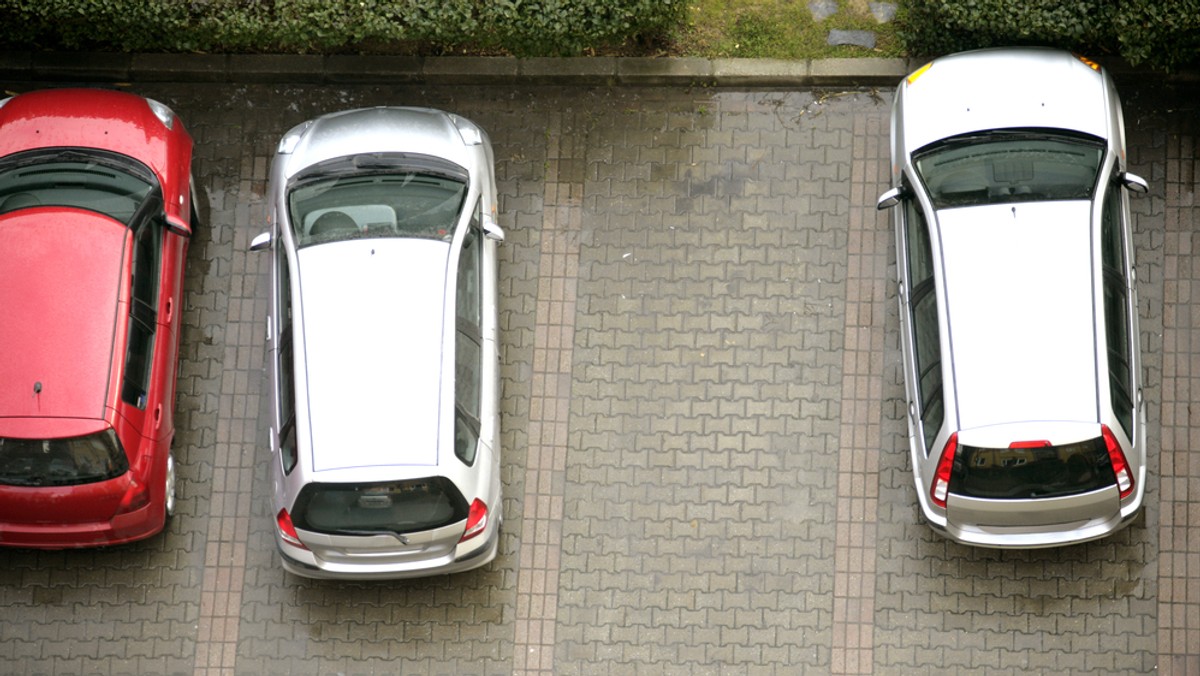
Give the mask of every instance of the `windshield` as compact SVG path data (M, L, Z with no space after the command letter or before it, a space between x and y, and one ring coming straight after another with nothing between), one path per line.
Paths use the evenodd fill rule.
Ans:
M41 150L14 155L0 163L0 214L36 206L75 207L102 213L128 225L139 208L152 193L156 184L150 171L128 159L114 154L91 150L58 149L49 151Z
M102 432L81 437L58 439L28 439L0 438L0 484L16 486L59 486L83 484L107 480L120 476L128 470L128 463L124 452L113 430L109 429Z
M1105 150L1104 142L1094 137L1034 130L1004 130L953 137L914 154L916 170L928 191L935 209L1015 202L1091 199Z
M296 182L289 194L289 211L298 246L369 237L409 237L450 240L462 209L467 190L466 181L439 174L398 168L385 171L356 171L347 174L329 175L318 174Z

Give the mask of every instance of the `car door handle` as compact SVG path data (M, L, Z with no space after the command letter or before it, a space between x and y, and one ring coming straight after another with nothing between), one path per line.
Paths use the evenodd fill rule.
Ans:
M160 428L162 419L163 408L160 402L155 408L153 413L154 427L156 430Z
M170 324L172 320L173 316L173 298L168 297L166 300L165 324Z

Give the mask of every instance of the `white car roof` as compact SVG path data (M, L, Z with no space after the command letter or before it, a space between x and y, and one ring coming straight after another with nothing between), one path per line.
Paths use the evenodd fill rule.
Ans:
M360 467L437 465L444 341L445 281L450 244L435 240L404 238L350 240L306 247L298 251L309 417L312 440L314 472Z
M483 134L471 121L442 111L422 108L378 107L344 111L323 116L297 126L286 134L280 144L280 149L287 157L282 177L288 179L309 166L334 158L363 154L398 152L428 155L448 160L468 170L476 170L476 149Z
M1104 139L1110 137L1110 102L1104 75L1068 52L1041 48L1009 48L972 51L935 59L924 72L915 73L901 83L898 104L902 114L900 134L907 152L912 152L940 139L983 130L1007 128L1056 128L1082 132Z
M1091 232L1091 201L1013 203L942 210L938 214L944 269L948 323L960 430L1021 421L1097 422L1098 393Z

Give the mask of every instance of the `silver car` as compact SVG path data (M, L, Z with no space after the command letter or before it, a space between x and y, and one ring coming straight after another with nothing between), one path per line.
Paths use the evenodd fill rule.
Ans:
M1134 261L1127 193L1147 191L1147 182L1127 171L1122 110L1112 79L1098 64L1063 51L1027 48L973 51L939 58L910 74L898 87L892 113L892 188L879 198L879 209L893 209L898 264L901 335L911 458L921 509L927 522L960 543L989 547L1035 548L1082 542L1107 536L1132 521L1143 505L1147 456Z
M462 117L431 109L381 107L333 113L301 124L283 136L272 166L269 187L269 230L255 238L250 248L272 252L268 371L271 396L270 444L276 542L286 571L315 578L386 579L453 573L485 565L497 555L501 517L497 326L497 245L505 236L497 225L493 151L485 131Z

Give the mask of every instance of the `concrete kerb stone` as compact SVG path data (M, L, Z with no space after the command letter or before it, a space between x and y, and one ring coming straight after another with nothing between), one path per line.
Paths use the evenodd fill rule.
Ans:
M325 80L325 57L317 55L302 55L236 54L228 56L228 68L229 80L259 83L279 82L298 83L319 83Z
M130 77L135 80L153 82L219 82L225 80L229 69L229 56L217 54L187 54L171 55L166 59L161 54L133 54L130 66Z
M333 55L326 57L324 71L326 81L333 83L370 83L383 81L392 82L414 82L422 80L424 67L424 59L420 57L402 57L359 55Z
M521 80L530 84L557 84L562 85L583 83L613 85L617 79L617 57L573 57L567 58L537 57L518 60L518 70Z
M713 75L713 64L711 60L695 58L670 58L631 57L616 59L618 83L629 85L693 85L714 84Z
M516 80L519 74L518 59L502 57L464 57L430 57L425 59L422 74L424 81L436 80L448 84L485 83L498 83Z
M50 52L32 53L30 60L30 79L56 81L89 81L93 80L114 81L126 81L130 79L131 54L103 53L81 54Z
M764 87L789 86L807 81L811 68L811 61L806 60L742 59L736 58L713 59L712 70L713 79L722 86L735 87Z

